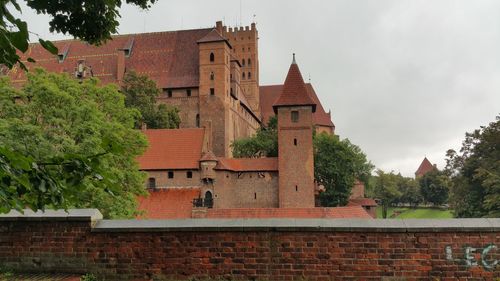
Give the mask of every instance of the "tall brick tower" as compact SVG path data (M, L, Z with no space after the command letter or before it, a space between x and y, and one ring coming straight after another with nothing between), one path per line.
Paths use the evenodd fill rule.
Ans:
M213 151L217 156L226 157L231 154L230 149L230 140L226 128L229 128L230 94L230 66L231 46L228 41L214 28L210 33L197 41L199 48L199 71L200 75L199 82L199 110L201 123L209 123L212 130L212 137L211 141Z
M313 117L312 113L316 111L316 104L308 94L307 90L298 66L296 63L294 54L292 63L289 69L283 88L282 92L274 104L273 108L278 118L278 139L279 153L278 157L279 167L279 208L303 207L304 208L315 207L314 192L314 171L313 144L312 133L314 129L313 124Z
M216 27L223 36L228 39L232 47L232 56L240 62L241 66L241 85L246 98L253 112L260 118L259 79L258 41L258 33L255 22L250 26L230 28L223 26L221 21L216 23Z

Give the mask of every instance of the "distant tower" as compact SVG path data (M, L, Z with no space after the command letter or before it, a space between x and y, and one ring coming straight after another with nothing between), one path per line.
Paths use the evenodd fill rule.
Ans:
M244 92L245 96L248 101L253 112L260 118L259 78L258 40L258 33L255 22L250 26L230 28L229 29L220 22L216 22L216 27L229 42L233 48L231 53L233 57L239 61L241 65L241 78L240 82Z
M201 123L210 122L212 130L212 137L210 141L215 155L221 157L227 157L231 155L230 146L230 140L227 128L229 127L230 95L230 63L231 45L215 28L204 37L197 41L199 48L199 110L200 114L199 118Z
M279 153L278 157L279 165L279 207L284 208L295 208L299 207L304 208L315 207L314 192L314 172L313 141L312 136L314 128L313 121L313 114L316 109L316 105L309 95L298 66L296 63L294 54L292 63L289 69L281 94L274 104L273 108L278 118L278 139Z

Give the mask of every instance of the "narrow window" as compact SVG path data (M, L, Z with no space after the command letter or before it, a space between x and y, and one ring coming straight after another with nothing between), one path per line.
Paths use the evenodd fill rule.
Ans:
M251 79L251 72L248 72L248 77L247 75L248 79Z
M196 116L196 127L198 127L199 129L200 125L200 116L198 113Z
M156 188L156 179L154 178L149 178L148 181L148 188L152 189Z
M215 91L214 88L210 88L210 95L213 95L211 96L215 95Z
M242 59L242 66L245 66L245 59Z
M214 54L212 53L210 53L210 62L214 62Z
M232 74L230 74L230 79L232 79Z
M170 179L174 178L174 172L172 171L168 171L168 178Z
M192 96L191 95L191 89L187 89L186 92L188 97Z
M251 59L249 57L248 61L247 65L248 64L249 67L251 64Z
M212 71L210 74L210 80L214 80L214 74Z
M254 199L257 199L257 195L258 194L254 193Z
M233 92L233 88L230 88L230 94L233 95L234 95Z
M296 184L295 189L297 192L298 190L298 186Z
M298 139L294 138L294 145L297 146L297 140Z
M172 90L168 90L167 93L169 98L173 97L172 96Z
M192 171L187 171L186 176L188 178L192 178Z
M295 123L298 122L299 118L299 112L297 111L292 111L291 114L291 121Z
M243 71L242 76L243 81L245 78L245 73Z

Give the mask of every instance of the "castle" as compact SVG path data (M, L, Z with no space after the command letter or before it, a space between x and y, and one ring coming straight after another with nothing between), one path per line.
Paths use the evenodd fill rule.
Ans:
M37 60L37 65L50 71L70 73L80 80L91 76L99 78L102 83L122 83L125 73L130 70L146 75L156 82L162 92L157 101L177 107L181 118L180 128L168 130L143 130L149 141L149 149L138 159L140 169L148 173L147 187L151 190L151 196L139 199L140 206L150 218L227 217L370 217L361 204L340 208L316 208L315 197L322 189L314 181L314 166L312 138L313 131L333 134L335 129L330 113L325 112L311 84L305 83L294 57L284 85L259 86L258 32L255 25L237 28L228 28L218 21L213 28L114 36L113 39L98 47L75 40L54 41L60 52L55 57L36 44L31 45L27 54ZM232 159L231 145L234 140L252 135L274 115L277 115L279 156L275 158ZM8 74L14 83L23 83L26 77L24 72L13 69Z

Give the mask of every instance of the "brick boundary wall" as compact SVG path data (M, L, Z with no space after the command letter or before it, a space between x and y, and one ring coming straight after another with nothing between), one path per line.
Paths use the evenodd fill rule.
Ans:
M102 220L102 216L96 209L38 212L26 211L24 215L14 212L0 216L0 265L16 271L31 272L87 273L92 272L108 280L187 280L195 278L208 278L234 280L466 280L500 280L500 219L394 220L332 219L255 219L239 220L217 219L163 220Z

